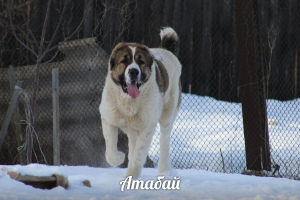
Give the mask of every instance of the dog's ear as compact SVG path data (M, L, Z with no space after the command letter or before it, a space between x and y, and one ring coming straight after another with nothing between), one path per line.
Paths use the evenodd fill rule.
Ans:
M110 69L112 69L115 64L114 57L115 59L115 54L112 54L110 57L110 62L109 60L110 65Z
M115 65L115 59L117 52L126 46L126 44L124 43L119 43L119 44L115 46L115 47L112 51L109 62L110 64L110 69L112 69Z

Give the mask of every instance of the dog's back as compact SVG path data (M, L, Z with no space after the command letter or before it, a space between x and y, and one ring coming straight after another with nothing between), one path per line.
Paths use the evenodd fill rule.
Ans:
M179 52L179 38L177 34L173 29L168 27L161 30L160 34L161 40L161 44L160 42L159 48L154 48L150 50L158 67L157 68L156 73L157 79L161 78L162 80L157 83L164 81L165 103L176 104L178 110L181 102L181 83L180 79L181 71L181 65L177 57ZM175 97L174 99L170 99L170 97ZM171 110L175 110L172 107Z

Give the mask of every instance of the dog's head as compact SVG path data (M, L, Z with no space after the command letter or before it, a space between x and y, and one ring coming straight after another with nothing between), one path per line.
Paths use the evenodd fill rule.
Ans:
M134 99L138 97L140 93L140 87L147 82L149 77L151 73L151 67L153 63L153 59L151 55L147 46L139 44L131 43L120 43L114 48L110 57L109 64L109 69L111 77L115 84L116 84L122 88L123 92L127 94Z

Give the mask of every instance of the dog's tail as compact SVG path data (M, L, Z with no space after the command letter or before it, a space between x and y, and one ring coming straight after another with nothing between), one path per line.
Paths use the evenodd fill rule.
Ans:
M161 41L160 45L158 46L161 48L163 48L167 50L172 52L174 55L178 57L179 49L179 38L177 34L172 28L168 27L161 29L160 33Z

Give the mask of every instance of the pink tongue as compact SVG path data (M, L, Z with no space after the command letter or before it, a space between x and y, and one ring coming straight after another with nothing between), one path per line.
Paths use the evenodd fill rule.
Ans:
M134 99L135 99L139 96L140 92L137 87L136 84L128 84L128 94Z

